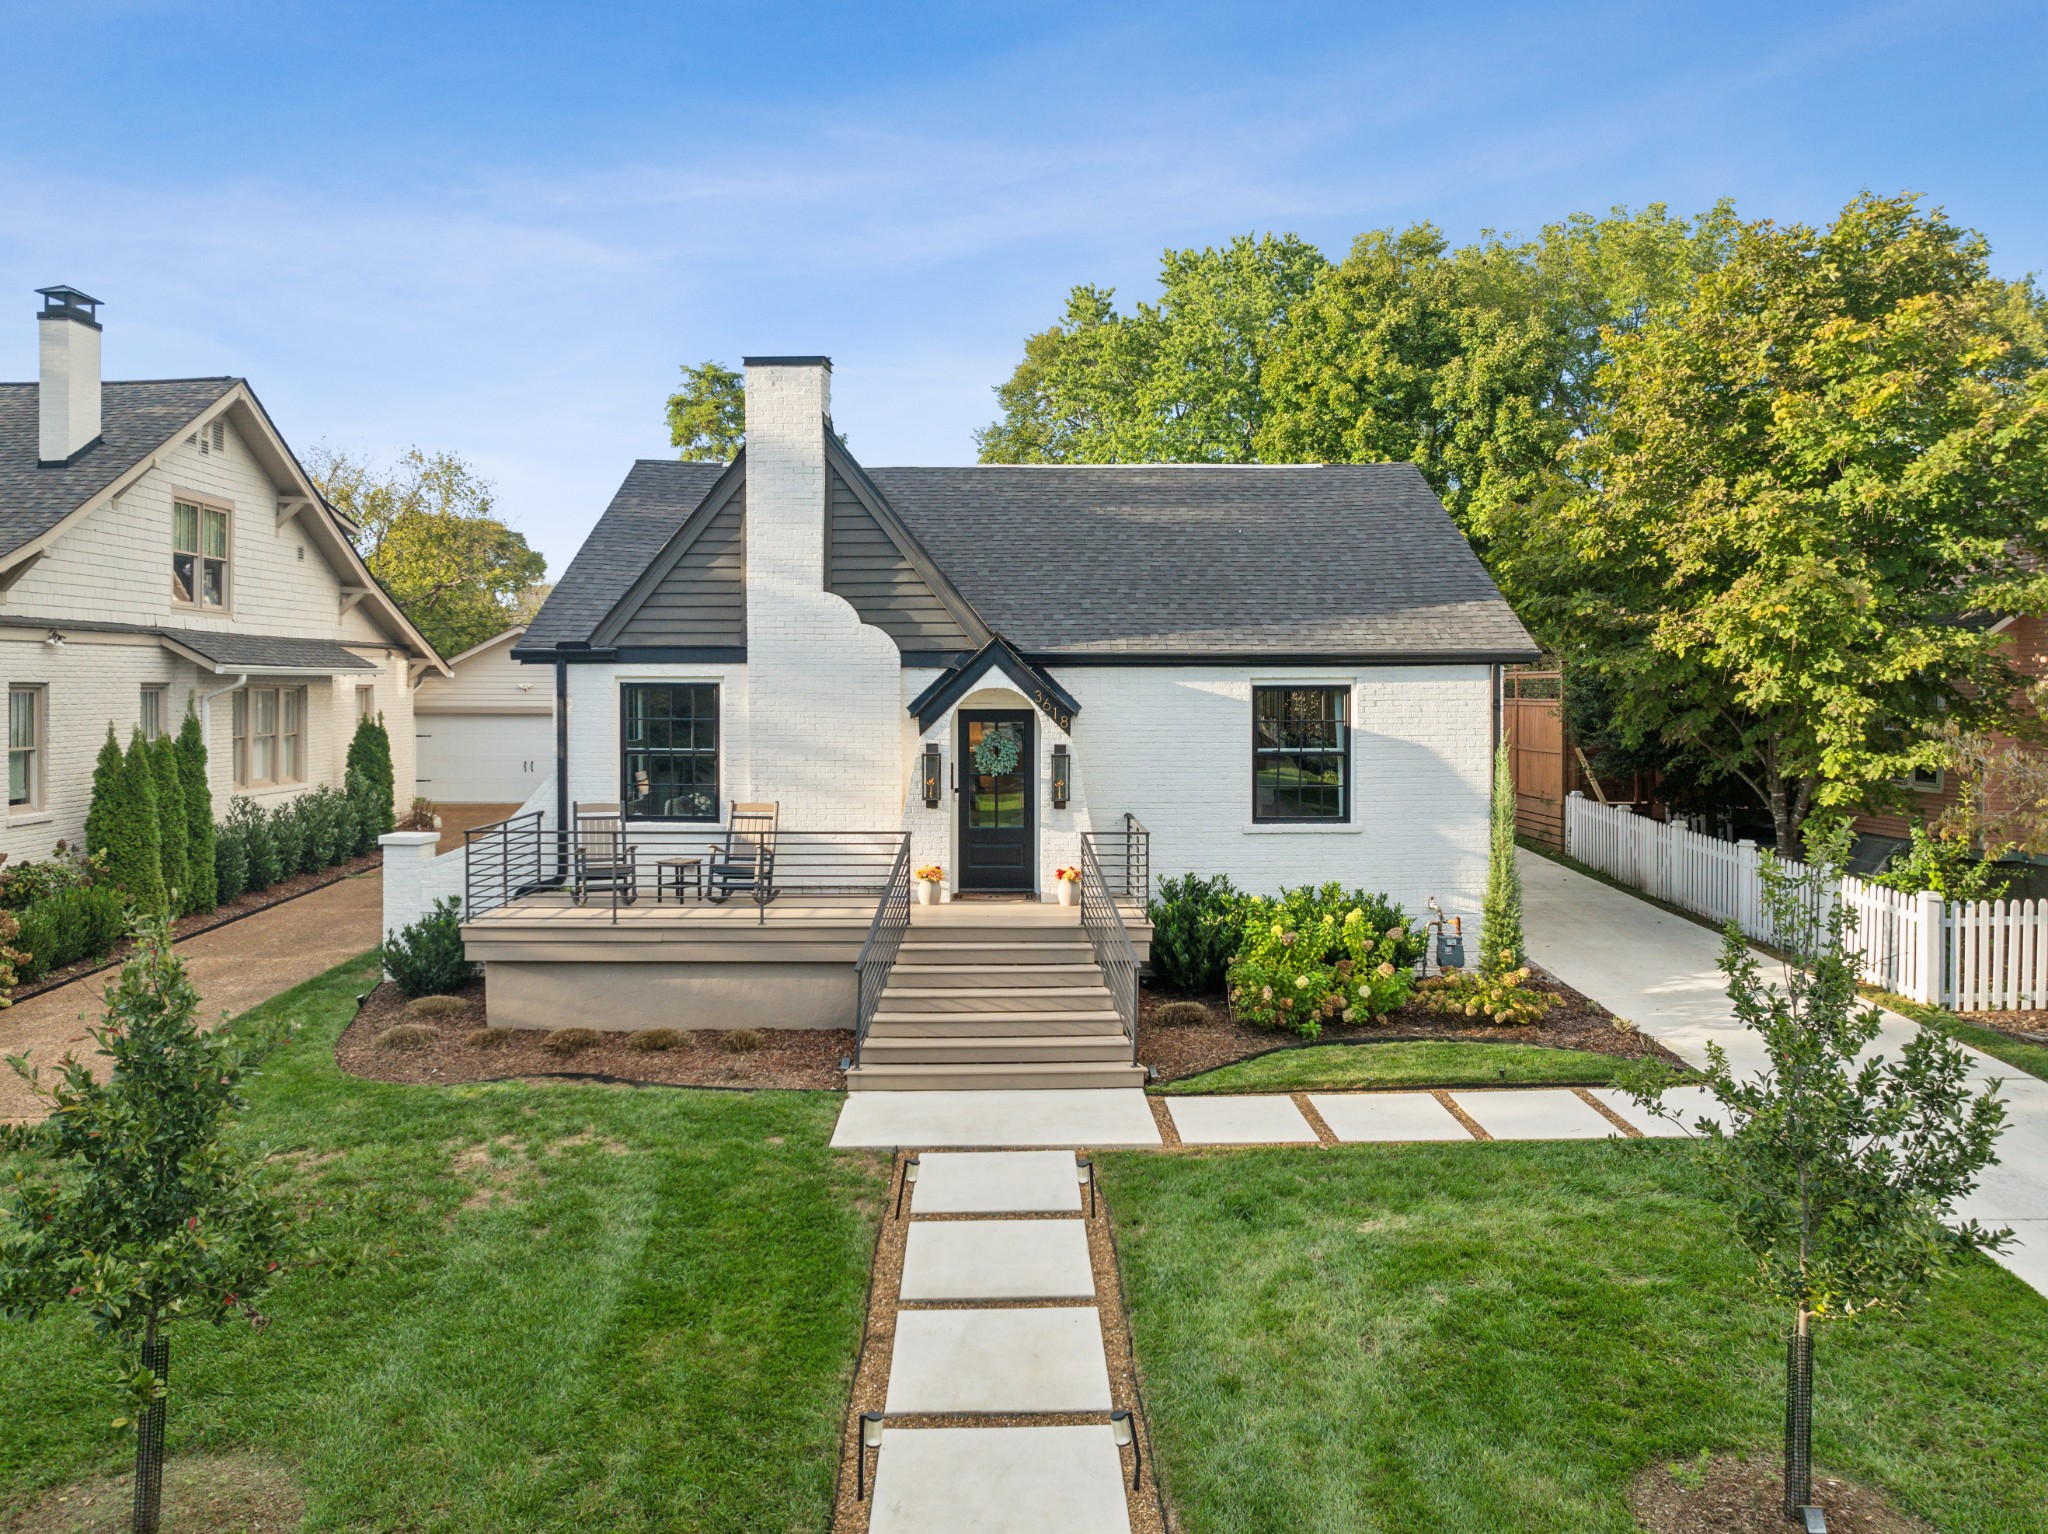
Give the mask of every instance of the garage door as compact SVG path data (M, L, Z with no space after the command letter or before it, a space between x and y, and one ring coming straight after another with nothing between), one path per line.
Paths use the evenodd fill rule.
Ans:
M553 763L553 722L550 715L447 715L416 716L418 794L431 800L448 803L519 803L537 788Z

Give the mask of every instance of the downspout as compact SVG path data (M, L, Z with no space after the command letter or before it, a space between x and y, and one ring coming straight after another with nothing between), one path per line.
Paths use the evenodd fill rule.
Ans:
M251 673L242 673L229 685L212 692L200 694L199 701L202 725L207 737L206 743L210 752L211 746L211 721L210 704L216 698L230 694L246 686L250 678Z
M556 840L556 878L565 882L568 876L566 852L566 829L569 816L569 803L566 776L568 749L567 709L568 705L567 676L567 661L558 650L554 664L555 676L555 766L557 831Z

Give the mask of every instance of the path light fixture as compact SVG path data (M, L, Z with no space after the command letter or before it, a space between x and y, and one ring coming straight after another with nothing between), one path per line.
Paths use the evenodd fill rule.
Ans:
M1819 1506L1806 1505L1799 1509L1803 1522L1802 1526L1803 1534L1827 1534L1827 1526L1823 1510Z
M924 804L928 808L937 808L941 801L941 760L940 747L935 743L927 743L922 753L921 778L921 790Z
M1077 1184L1088 1191L1089 1217L1094 1218L1096 1200L1092 1161L1084 1159L1077 1159L1076 1168Z
M1134 1491L1139 1487L1141 1464L1141 1452L1137 1443L1133 1414L1128 1410L1120 1409L1110 1412L1110 1424L1114 1442L1119 1450L1128 1447L1132 1450L1133 1470L1131 1486Z
M1072 758L1068 747L1064 744L1057 744L1051 750L1051 798L1053 809L1064 809L1069 806L1071 795L1071 776Z
M865 1412L860 1415L860 1439L857 1449L857 1500L865 1500L865 1475L868 1451L872 1449L878 1450L881 1444L884 1418L881 1412Z
M900 1182L895 1217L901 1220L905 1194L914 1186L918 1179L920 1168L919 1158L913 1155L906 1160Z

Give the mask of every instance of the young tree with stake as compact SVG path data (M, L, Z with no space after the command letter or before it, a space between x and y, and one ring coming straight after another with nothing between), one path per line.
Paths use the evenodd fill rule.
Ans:
M1920 1029L1894 1059L1865 1054L1880 1034L1881 1014L1858 999L1853 913L1837 894L1850 839L1847 822L1808 826L1809 871L1795 876L1767 852L1762 863L1764 906L1787 956L1780 985L1763 980L1755 953L1731 925L1721 961L1736 1016L1767 1047L1768 1065L1754 1076L1737 1076L1721 1046L1709 1043L1705 1086L1725 1114L1727 1126L1702 1116L1693 1127L1714 1186L1756 1264L1754 1279L1764 1295L1788 1308L1784 1515L1797 1522L1811 1499L1812 1339L1817 1324L1910 1307L1949 1263L1970 1252L1999 1250L2011 1237L1951 1217L1994 1154L2005 1111L1994 1084L1972 1094L1967 1051L1943 1034ZM1623 1082L1637 1102L1676 1121L1661 1095L1679 1080L1671 1068L1645 1062Z

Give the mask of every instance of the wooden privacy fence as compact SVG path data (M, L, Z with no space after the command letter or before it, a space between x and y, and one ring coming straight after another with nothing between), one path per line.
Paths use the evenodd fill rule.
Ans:
M1561 704L1561 682L1558 672L1508 672L1503 680L1502 715L1516 797L1517 829L1539 845L1564 849L1563 805L1566 782L1566 751Z
M1947 902L1933 892L1906 894L1845 875L1837 893L1855 913L1861 973L1866 982L1919 1001L1942 1004L1963 1011L2040 1009L2048 1006L2048 900ZM1592 801L1575 791L1564 802L1566 854L1634 889L1769 943L1777 940L1762 899L1761 851L1752 841L1728 842ZM1805 874L1805 866L1789 859L1781 861L1794 876Z

